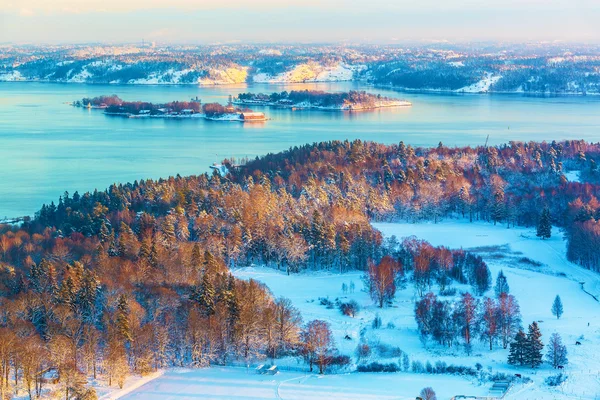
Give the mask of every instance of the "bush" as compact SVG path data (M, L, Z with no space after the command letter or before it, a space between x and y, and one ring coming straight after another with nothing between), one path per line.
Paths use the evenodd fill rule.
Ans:
M560 386L567 378L567 376L561 373L557 375L547 377L545 381L546 385L553 387L556 386Z
M327 298L319 298L319 300L320 304L324 306L328 309L333 309L334 307L334 305L332 301Z
M400 357L403 355L403 351L398 347L393 347L389 345L381 343L380 343L375 346L375 350L376 350L379 356L385 358Z
M440 295L443 296L455 296L457 292L457 289L453 287L450 287L440 291Z
M351 301L339 304L339 308L340 310L343 315L349 316L353 318L357 315L360 310L360 306L359 305L356 301L352 300Z
M370 357L372 353L371 349L369 345L365 343L360 343L357 347L355 351L357 357L359 361Z
M372 363L364 365L359 365L357 368L357 372L399 372L400 370L399 366L395 363L384 364L376 362L372 362Z
M422 389L420 393L420 398L422 398L424 400L437 400L436 394L434 390L430 387L425 387L427 388Z
M351 361L350 357L346 355L338 355L334 356L329 357L329 365L332 366L339 367L343 367L348 365L352 362Z

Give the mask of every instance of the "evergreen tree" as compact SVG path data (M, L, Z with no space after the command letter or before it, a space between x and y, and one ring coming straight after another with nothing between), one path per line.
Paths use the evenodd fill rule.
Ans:
M551 230L552 228L551 223L551 219L549 210L546 206L542 211L537 228L537 236L543 239L549 239L551 236Z
M494 222L494 225L505 217L504 191L498 189L494 195L494 201L492 211L492 218Z
M99 233L98 237L99 237L101 243L105 243L109 240L110 236L110 233L108 228L104 220L103 220L101 224Z
M566 346L562 345L562 339L558 333L553 333L550 338L548 346L548 352L546 355L546 360L555 369L568 363Z
M139 259L142 260L146 261L150 254L150 249L146 240L145 240L141 242L140 248L138 254Z
M563 313L563 307L561 299L559 295L557 295L554 300L551 311L553 315L557 317L559 320Z
M130 327L129 322L129 306L127 301L127 297L122 293L119 297L117 306L116 315L116 327L118 332L123 340L130 342L132 341L132 336Z
M213 315L215 311L215 297L216 297L214 288L206 272L203 276L201 284L200 292L198 300L199 305L203 313L207 316Z
M542 335L537 322L533 322L533 323L529 325L526 345L525 350L525 363L533 368L537 368L538 366L542 364L542 350L544 345L541 339Z
M527 337L525 333L521 330L515 335L514 341L510 345L510 347L508 359L508 363L512 365L517 365L521 366L525 364L526 359L525 355L527 344Z
M157 267L158 265L158 253L157 249L156 244L153 240L152 242L150 252L148 256L148 263L153 267Z
M495 290L496 297L498 298L503 294L508 294L509 292L509 286L506 278L502 270L499 271L496 281Z
M200 270L203 262L203 260L198 243L195 243L192 249L192 252L190 261L191 265L196 271Z

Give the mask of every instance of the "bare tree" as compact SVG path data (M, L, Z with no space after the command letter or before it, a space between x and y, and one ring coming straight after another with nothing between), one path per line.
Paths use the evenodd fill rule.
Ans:
M381 308L393 299L395 295L397 287L397 275L401 272L399 263L390 256L385 256L378 265L370 264L368 270L363 278L366 286L372 298L378 305Z
M323 374L331 359L331 356L334 351L334 342L329 323L322 320L313 320L307 324L301 335L303 347L303 351L305 358L309 364L311 373L313 369L313 364L316 364L319 368L319 373Z

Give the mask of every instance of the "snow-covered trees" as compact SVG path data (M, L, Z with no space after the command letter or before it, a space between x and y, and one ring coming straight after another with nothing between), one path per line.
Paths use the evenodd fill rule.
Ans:
M533 322L533 323L529 325L526 344L525 347L525 364L532 368L536 368L542 364L542 352L544 345L541 339L542 335L537 322Z
M542 239L549 239L551 236L551 228L552 230L550 212L546 206L541 213L537 227L537 233L536 235Z
M521 330L518 331L510 345L510 350L508 358L508 363L513 365L524 366L528 366L531 368L536 368L542 364L542 352L544 345L541 339L542 335L536 321L528 326L528 333L526 334ZM554 349L550 349L548 353L545 358L550 362L566 361L566 350L560 340L560 336L554 334L551 340ZM558 366L563 364L559 363L554 367ZM552 351L552 356L549 355Z
M436 394L434 390L430 387L426 387L421 390L419 397L424 400L437 400Z
M392 301L396 293L398 278L402 273L401 265L390 256L386 256L376 265L371 263L363 278L365 286L368 290L371 297L377 304L381 308Z
M507 348L509 341L518 330L521 324L520 310L518 303L513 295L502 294L497 301L497 317L499 332L502 342L503 348Z
M559 320L563 313L563 305L561 299L559 295L557 295L554 300L552 306L551 310L553 315L557 317Z
M508 363L512 365L517 365L521 366L525 365L526 361L526 355L527 337L525 333L520 329L515 336L514 340L510 343L510 347L508 359Z
M503 294L508 294L510 290L509 287L507 279L502 270L500 270L496 279L496 283L494 288L497 299L498 298Z
M458 315L461 327L462 335L467 345L471 344L471 339L476 330L478 321L477 320L477 314L479 306L479 301L469 293L464 293L461 297L458 310Z
M499 333L498 330L498 322L497 318L498 312L498 308L496 304L493 299L489 298L485 298L482 305L481 316L481 329L480 333L481 339L489 344L489 349L492 350L494 341L495 341Z
M471 266L469 278L471 284L473 288L478 295L483 295L486 291L490 289L491 285L491 273L487 265L480 256L472 256L467 258L468 261L470 261Z
M562 339L558 333L553 333L551 336L547 347L546 360L555 369L568 363L566 346L562 345Z
M313 320L308 323L301 333L302 347L302 352L309 365L310 371L312 372L314 363L319 367L319 373L323 374L330 361L335 350L335 346L329 323L321 320Z

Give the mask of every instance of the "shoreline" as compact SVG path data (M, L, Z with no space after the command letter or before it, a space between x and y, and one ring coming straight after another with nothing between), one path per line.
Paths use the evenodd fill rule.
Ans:
M414 104L408 101L394 101L387 104L379 104L371 107L361 106L320 106L312 104L304 104L300 103L296 104L281 104L272 102L254 101L238 101L233 101L233 104L247 106L272 107L277 108L305 110L336 111L346 112L365 111L370 111L385 108L406 107L410 107Z
M310 84L332 84L355 83L379 89L389 90L406 93L423 94L452 95L510 95L526 97L552 98L561 97L589 97L593 98L600 97L600 92L575 93L571 92L534 92L512 91L497 91L491 90L487 91L473 92L460 91L448 89L438 89L424 88L416 89L389 85L377 84L362 80L311 81L295 82L252 82L228 83L222 84L216 83L212 84L190 83L122 83L100 82L67 82L44 80L39 80L25 79L23 80L0 80L0 84L15 84L32 83L66 85L85 85L98 86L103 85L107 86L150 87L176 86L187 87L195 86L200 88L223 87L238 87L243 86L250 89L253 85L267 85L278 86Z

